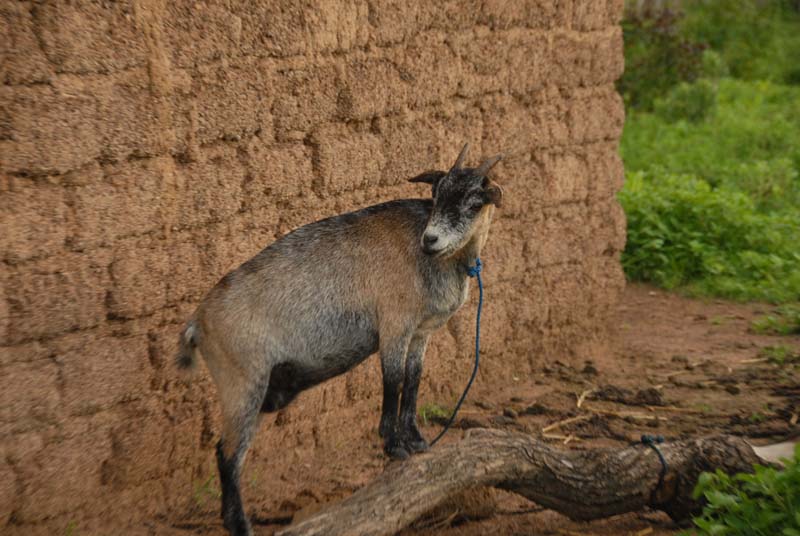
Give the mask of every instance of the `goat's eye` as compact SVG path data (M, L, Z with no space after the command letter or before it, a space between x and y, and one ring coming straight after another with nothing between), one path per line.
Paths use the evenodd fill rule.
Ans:
M475 200L477 201L472 201L469 205L469 209L476 212L480 210L483 207L484 203L479 200Z

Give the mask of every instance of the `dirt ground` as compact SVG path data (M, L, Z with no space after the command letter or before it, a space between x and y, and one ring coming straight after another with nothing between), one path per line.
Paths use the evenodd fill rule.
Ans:
M767 359L764 348L781 347L796 354L800 351L800 337L760 335L748 329L753 319L770 311L770 305L733 303L715 300L694 300L641 285L629 285L617 314L621 333L619 348L611 355L599 355L579 368L558 362L545 365L532 377L519 379L511 384L481 385L469 398L458 418L461 429L481 426L522 430L567 448L582 449L625 445L637 441L642 433L659 433L668 439L722 432L750 437L756 445L800 437L800 366L776 364ZM421 522L401 534L430 536L473 535L668 535L679 530L665 514L642 512L590 523L575 522L511 494L493 490L475 504L457 504L445 513ZM304 517L328 503L342 499L356 488L350 483L333 493L310 489L301 497L283 504L281 510L255 516L254 529L259 536L269 536L296 517ZM328 481L343 473L363 475L362 483L381 470L385 462L376 442L353 447L351 455L330 466L331 475L320 475L320 481ZM147 532L167 535L224 535L219 518L205 515L192 521L154 523ZM542 428L577 415L587 418L542 433ZM422 432L432 438L441 425L429 422ZM462 432L452 429L445 441L457 441ZM375 427L366 421L360 426ZM576 401L583 395L580 409Z

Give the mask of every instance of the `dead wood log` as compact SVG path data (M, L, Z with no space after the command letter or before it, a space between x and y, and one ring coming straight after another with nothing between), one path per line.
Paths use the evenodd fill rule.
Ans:
M743 439L730 436L719 436L669 442L659 446L669 466L662 485L658 486L661 463L656 453L646 445L635 445L625 448L578 451L554 448L523 433L475 429L463 440L390 465L380 476L345 500L279 532L278 536L390 535L396 533L453 495L468 488L483 485L509 490L574 519L587 520L607 517L648 507L666 512L676 521L684 521L701 506L690 496L700 473L719 468L728 473L752 471L753 463L764 463Z

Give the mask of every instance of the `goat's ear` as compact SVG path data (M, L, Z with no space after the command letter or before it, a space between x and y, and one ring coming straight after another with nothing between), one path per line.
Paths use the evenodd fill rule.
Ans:
M407 181L414 183L424 183L434 185L440 181L447 173L443 171L431 170L425 172L410 179Z
M494 204L498 208L502 207L503 190L497 183L491 182L484 191L486 198L487 202Z

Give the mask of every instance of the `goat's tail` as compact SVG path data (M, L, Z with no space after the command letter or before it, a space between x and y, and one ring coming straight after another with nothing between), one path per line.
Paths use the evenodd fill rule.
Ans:
M191 318L179 336L179 346L178 353L175 359L175 363L176 367L183 370L194 369L197 363L197 343L198 329L195 318Z

